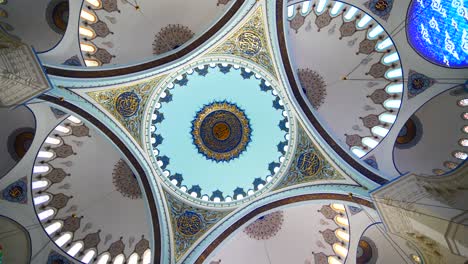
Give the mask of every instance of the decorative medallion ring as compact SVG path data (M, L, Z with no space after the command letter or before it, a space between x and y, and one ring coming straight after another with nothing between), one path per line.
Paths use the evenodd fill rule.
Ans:
M217 162L230 160L239 157L242 152L246 149L251 137L251 130L250 123L243 110L234 104L226 102L215 102L206 105L197 113L195 118L192 122L192 132L193 142L199 152L207 158Z

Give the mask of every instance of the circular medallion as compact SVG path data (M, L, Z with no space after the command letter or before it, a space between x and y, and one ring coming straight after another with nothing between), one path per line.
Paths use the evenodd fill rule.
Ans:
M278 90L258 72L235 64L210 62L209 64L201 64L181 73L172 80L156 99L152 99L149 108L153 111L147 121L149 130L146 143L152 159L153 166L159 170L159 176L163 178L164 182L178 188L177 193L183 192L193 201L216 207L221 203L233 204L248 200L260 190L265 190L274 186L269 182L276 182L275 177L283 173L282 167L285 159L293 153L288 150L290 136L289 131L294 122L290 123L286 101Z
M239 156L246 148L250 140L251 129L249 121L244 112L234 104L223 102L215 102L203 107L197 114L195 118L192 122L192 131L193 141L199 152L209 159L217 161L228 161Z
M183 234L188 236L192 236L196 234L201 230L202 226L202 220L200 215L194 212L190 211L185 211L184 213L180 215L177 219L177 229Z
M117 191L121 193L125 197L132 199L142 199L142 193L137 180L135 176L130 168L125 161L121 159L115 164L113 174L113 183Z
M16 181L16 182L10 185L5 189L3 191L2 195L4 199L13 202L18 202L23 203L25 200L27 196L27 187L25 182L23 181Z
M258 240L267 240L273 237L281 230L284 218L283 211L277 211L261 217L246 227L244 231L250 238Z
M308 152L301 154L298 158L296 167L303 173L308 175L309 176L315 175L316 173L320 171L321 163L321 161L319 157L314 153L310 152Z
M139 96L134 92L125 92L120 94L117 98L115 102L115 107L118 113L124 117L130 117L134 115L135 115L139 108L140 100Z
M255 32L247 31L240 34L237 39L238 47L243 53L249 56L253 56L258 54L260 51L262 47L262 42L260 38Z
M59 34L64 34L66 30L68 24L69 14L69 2L65 0L54 0L49 3L49 5L46 11L46 18L49 25L53 30Z
M14 131L8 138L8 148L11 156L14 160L19 161L26 153L30 147L34 139L35 133L34 129L29 127L27 128L20 128Z

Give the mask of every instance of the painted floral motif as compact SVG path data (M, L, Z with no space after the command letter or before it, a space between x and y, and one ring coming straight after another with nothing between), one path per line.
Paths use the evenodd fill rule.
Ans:
M284 219L283 212L281 211L278 211L271 213L261 217L256 220L245 228L244 231L250 238L258 240L267 240L273 237L281 230Z
M124 160L119 160L114 167L113 176L113 183L118 192L119 192L125 197L132 199L142 199L142 193L137 180L135 176L130 168Z
M224 42L210 51L209 55L230 55L239 56L254 62L258 65L263 67L272 74L275 74L275 72L272 59L267 46L267 36L263 16L263 11L261 7L259 7L248 21L236 32L232 35Z
M247 146L250 141L250 135L252 130L250 126L249 120L241 109L234 104L223 102L215 102L205 106L197 113L195 118L192 123L192 133L193 141L199 152L204 155L207 159L211 159L217 161L229 161L240 156Z
M278 184L275 189L279 189L298 184L324 179L334 180L343 179L343 178L321 155L316 149L313 142L310 139L302 127L298 125L298 139L296 148L296 152L289 170L283 177Z
M116 98L115 107L118 113L124 117L130 117L136 114L139 108L140 102L141 101L137 94L134 92L123 92Z
M363 4L371 11L371 12L386 21L390 15L391 12L393 7L393 0L370 0Z
M152 91L157 86L164 76L160 76L149 81L121 88L115 88L87 93L91 98L104 108L126 128L139 144L141 136L140 133L142 119L141 114L142 116L148 98ZM133 107L127 107L117 108L116 101L119 96L126 92L131 92L137 95L140 100L137 108L134 99ZM126 117L124 115L132 114ZM132 112L137 109L135 113ZM123 109L127 109L124 112Z
M168 204L168 208L170 208L171 221L174 234L174 247L176 260L177 262L184 253L205 233L218 221L231 212L230 210L219 211L209 210L188 205L167 193L165 194Z
M418 95L426 90L432 86L435 82L435 80L425 75L412 70L410 70L408 76L408 80L407 84L408 90L408 98L412 98Z
M153 45L153 54L158 55L174 50L178 48L191 39L195 34L187 27L182 25L176 24L170 24L159 31L155 38Z
M298 69L298 75L300 83L305 94L307 98L310 102L312 104L313 108L317 110L323 103L327 94L326 89L326 85L324 80L322 76L316 72L312 70L307 68L308 69Z
M2 199L11 202L26 204L27 202L27 195L28 191L27 184L27 177L24 177L19 180L16 181L5 188L2 192Z

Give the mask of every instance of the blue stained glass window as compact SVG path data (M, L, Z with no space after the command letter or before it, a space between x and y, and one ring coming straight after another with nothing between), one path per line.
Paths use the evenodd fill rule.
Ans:
M468 67L468 7L463 0L413 0L408 10L407 25L407 35L409 42L412 46L421 56L434 63L443 66L453 68L464 68Z

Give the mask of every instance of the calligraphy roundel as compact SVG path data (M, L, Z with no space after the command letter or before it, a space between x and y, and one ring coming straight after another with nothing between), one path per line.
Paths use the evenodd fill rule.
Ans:
M188 236L192 236L198 233L201 229L203 224L202 219L200 215L194 212L190 211L186 211L178 217L176 221L178 231L184 235Z
M315 153L311 152L305 152L307 153L302 153L298 158L296 167L304 174L309 175L307 176L312 176L319 172L321 167L322 163L319 157Z
M223 102L215 102L203 107L197 114L192 123L192 131L193 141L199 152L204 155L207 159L211 159L217 161L228 161L239 156L246 148L250 140L251 129L249 121L244 112L234 104Z
M115 108L116 110L121 116L126 117L130 117L136 114L139 108L140 103L140 99L136 93L134 92L123 92L116 98L115 103Z
M241 51L245 54L251 56L257 55L261 50L262 46L262 42L260 37L254 32L250 31L247 31L240 34L237 39L238 46Z

